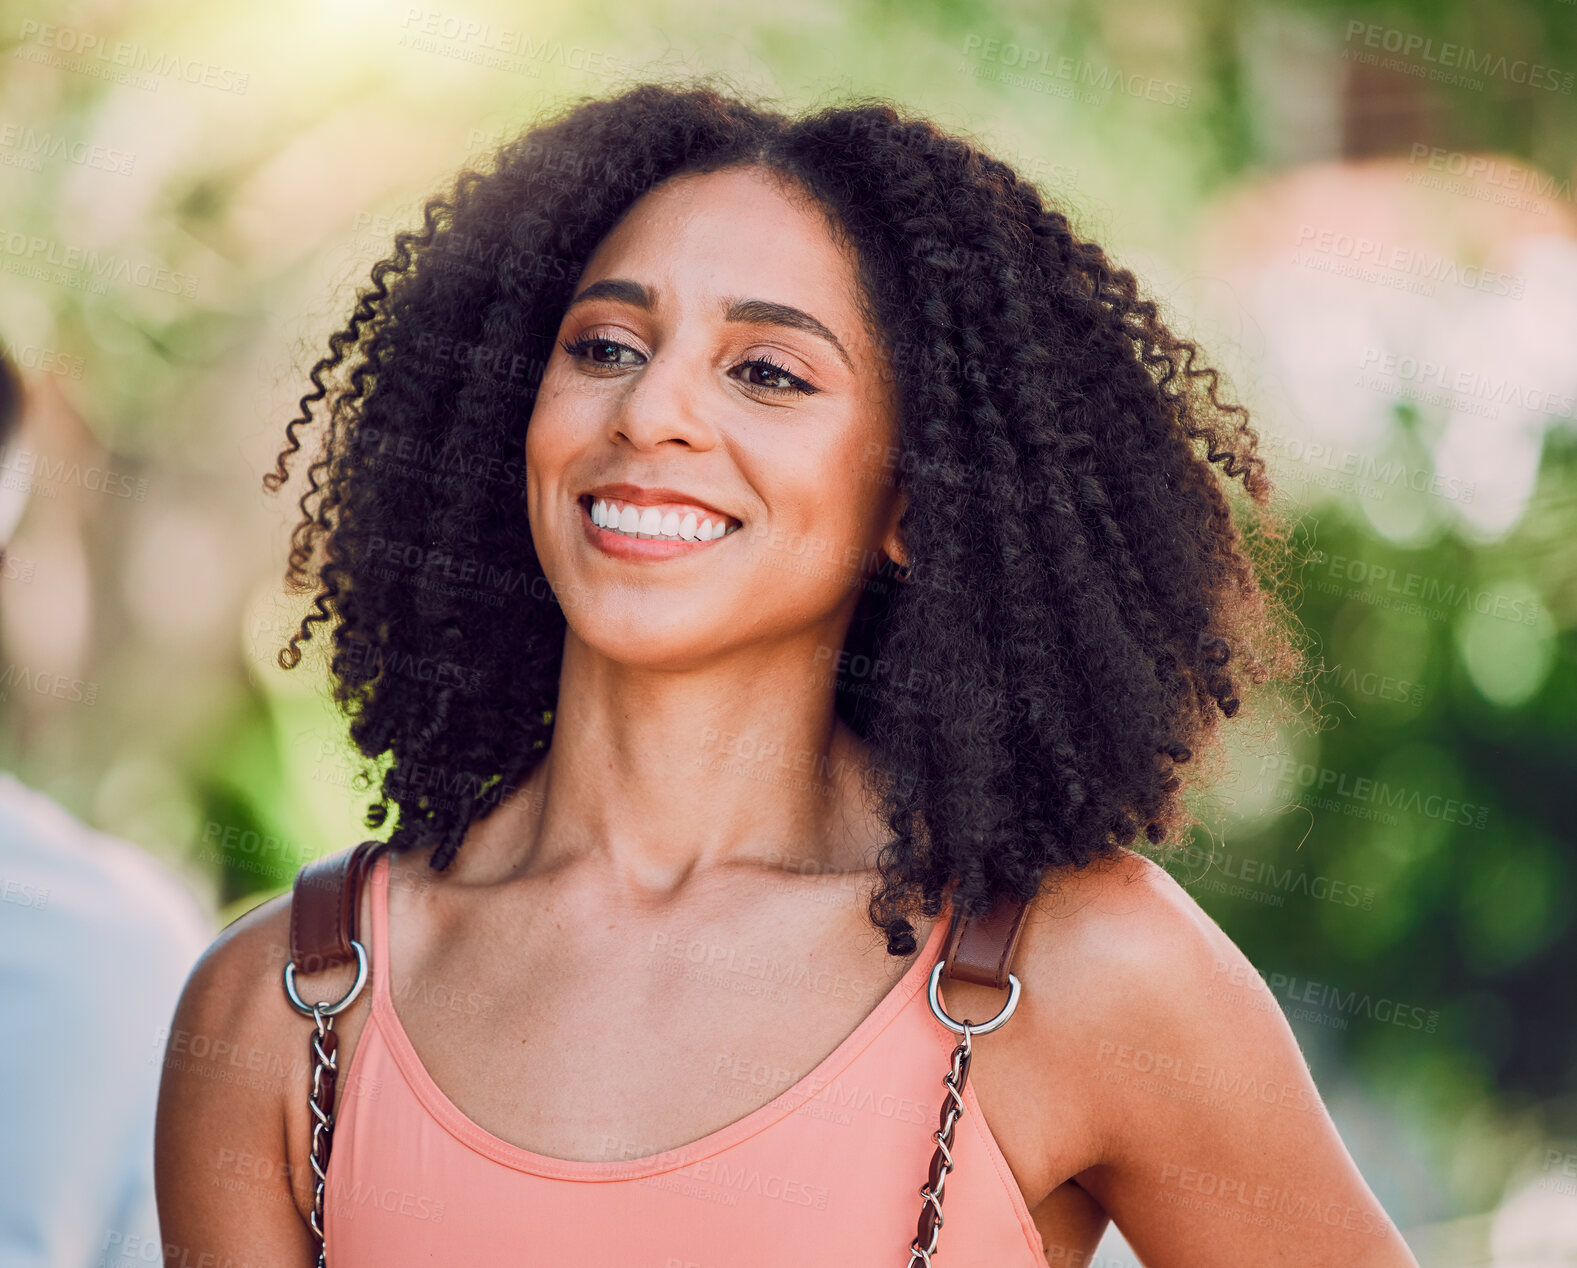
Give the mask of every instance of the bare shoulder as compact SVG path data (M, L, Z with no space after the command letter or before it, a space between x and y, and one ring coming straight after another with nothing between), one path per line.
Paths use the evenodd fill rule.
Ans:
M1146 1018L1156 1021L1155 1005L1188 998L1186 1012L1195 1012L1200 1004L1194 993L1227 982L1243 986L1245 969L1258 980L1245 956L1194 899L1158 863L1124 849L1115 856L1081 868L1049 872L1028 915L1017 958L1027 983L1064 990L1081 982L1088 1002L1119 1010L1143 1005Z
M291 1007L283 992L282 973L288 955L291 894L287 892L259 905L223 929L193 966L180 997L167 1039L161 1072L155 1143L156 1191L165 1240L184 1247L195 1261L201 1255L249 1257L268 1246L284 1264L311 1253L311 1235L300 1215L302 1195L312 1193L286 1145L294 1125L290 1110L305 1085L308 1022ZM348 985L354 974L347 965L342 970Z
M290 1004L283 990L283 971L289 956L292 894L288 891L263 902L225 927L199 958L188 977L178 1005L166 1055L199 1063L219 1061L233 1068L242 1087L255 1092L294 1092L305 1019ZM354 966L337 966L312 976L313 988L323 994L354 981ZM165 1063L167 1072L183 1070L186 1060Z
M1149 1096L1114 1096L1111 1089L1145 1089L1175 1107L1206 1103L1225 1085L1241 1087L1250 1069L1276 1081L1278 1089L1307 1110L1320 1099L1293 1035L1265 982L1235 943L1162 866L1126 849L1111 859L1048 875L1028 915L1015 963L1026 994L1027 1041L1040 1053L1054 1055L1060 1076L1076 1070L1083 1087L1104 1089L1091 1100L1093 1136L1102 1155L1122 1152L1127 1132L1154 1135L1156 1107Z
M256 906L222 929L194 965L182 994L178 1012L192 1019L235 1026L264 1020L271 1014L281 1014L261 988L267 977L281 974L288 945L291 895L285 892ZM276 991L286 1014L291 1011L281 991Z
M266 1073L270 1083L287 1082L289 1092L296 1093L304 1036L311 1021L292 1006L284 993L283 975L290 953L292 891L285 891L257 905L224 928L202 954L189 975L175 1015L221 1044L221 1055L242 1063L251 1074ZM337 999L355 982L356 965L346 964L319 969L302 981L301 993L315 999ZM362 887L360 928L368 928L368 893ZM288 1050L288 1070L282 1069L272 1054ZM249 1045L244 1058L232 1050L241 1042ZM343 1019L338 1028L348 1029Z
M1285 1261L1321 1265L1410 1265L1414 1261L1347 1153L1276 999L1245 955L1164 868L1128 850L1108 860L1048 876L1029 913L1015 960L1025 1020L1015 1047L1015 1071L1028 1086L1043 1149L1054 1154L1064 1138L1076 1139L1067 1172L1108 1211L1145 1262L1160 1265Z

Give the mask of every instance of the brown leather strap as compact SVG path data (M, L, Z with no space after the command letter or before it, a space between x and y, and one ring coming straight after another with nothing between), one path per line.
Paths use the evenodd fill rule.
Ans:
M302 866L295 878L291 908L290 953L297 972L311 974L329 966L353 961L356 957L350 942L357 938L361 887L369 868L388 843L372 839Z
M982 917L972 919L964 915L962 908L955 904L950 932L944 952L945 964L941 980L953 979L1007 989L1009 972L1028 911L1028 904L1005 894L998 894L988 912Z

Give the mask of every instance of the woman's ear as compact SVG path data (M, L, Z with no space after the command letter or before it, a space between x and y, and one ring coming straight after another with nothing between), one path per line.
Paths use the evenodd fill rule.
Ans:
M907 490L899 490L888 533L883 542L883 551L901 571L908 568L908 555L902 541L898 525L907 506Z

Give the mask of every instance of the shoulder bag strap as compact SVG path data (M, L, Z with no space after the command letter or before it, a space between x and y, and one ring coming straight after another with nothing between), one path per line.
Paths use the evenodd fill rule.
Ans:
M923 1201L916 1234L910 1245L908 1268L921 1264L930 1268L943 1221L941 1205L947 1176L953 1169L952 1148L955 1124L964 1110L963 1094L972 1053L972 1036L998 1029L1011 1015L1017 1005L1021 987L1011 968L1029 908L1028 903L1000 893L983 916L970 918L956 905L943 957L933 966L929 984L929 1001L936 1019L962 1037L952 1053L951 1066L943 1081L947 1090L937 1131L933 1134L936 1144L926 1184L919 1190ZM960 1023L944 1011L938 989L943 978L1008 989L1009 997L995 1017L977 1024L966 1018Z
M310 973L358 958L353 946L357 940L361 888L369 870L387 843L371 840L302 866L295 879L291 909L290 956L299 973Z
M945 966L941 975L942 980L957 980L1005 989L1009 986L1009 972L1028 912L1028 904L1005 895L999 895L985 916L974 918L966 917L960 909L954 911L944 954Z
M284 969L284 988L292 1006L315 1021L311 1037L312 1079L308 1101L313 1120L309 1159L316 1179L311 1227L319 1243L318 1268L326 1268L323 1221L324 1194L333 1133L337 1066L337 1037L333 1029L334 1018L358 997L368 978L368 956L364 945L358 938L361 887L374 861L387 843L371 840L302 866L295 879L291 903L290 958ZM307 1004L296 990L296 973L311 974L354 959L359 967L355 982L339 1001Z

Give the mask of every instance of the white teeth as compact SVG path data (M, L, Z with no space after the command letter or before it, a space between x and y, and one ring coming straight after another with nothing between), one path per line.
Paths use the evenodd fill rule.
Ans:
M621 505L611 500L598 498L591 505L590 517L597 526L631 536L662 537L692 541L706 541L724 536L738 528L737 524L730 526L725 519L705 516L698 521L696 512L688 511L683 514L672 510L666 512L650 507L640 509L628 504Z

